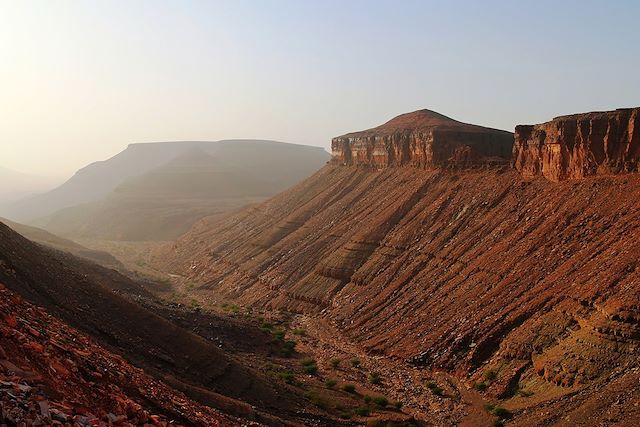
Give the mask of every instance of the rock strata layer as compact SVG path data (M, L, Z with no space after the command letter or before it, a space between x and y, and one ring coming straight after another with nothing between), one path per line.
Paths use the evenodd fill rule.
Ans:
M451 168L465 168L483 166L490 164L508 164L513 143L513 134L509 132L463 123L429 110L421 110L401 115L378 127L364 131L351 133L332 139L333 163L348 165L361 165L375 168L408 165L429 169L442 167Z
M640 107L603 112L596 112L557 117L551 121L542 124L517 126L515 132L515 142L513 150L513 165L525 178L543 176L552 181L559 181L569 179L580 179L590 175L605 174L614 174L640 171Z

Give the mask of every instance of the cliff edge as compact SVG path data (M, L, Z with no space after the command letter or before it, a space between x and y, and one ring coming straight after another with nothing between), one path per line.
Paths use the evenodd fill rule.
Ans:
M578 179L597 174L614 174L640 171L640 107L603 112L595 112L557 117L550 121L542 124L517 126L515 130L515 143L513 149L513 166L526 178L543 176L552 181L560 181L568 179Z
M507 164L511 156L511 148L513 144L513 134L509 132L463 123L433 111L424 109L398 116L378 127L333 138L332 143L333 164L362 165L380 169L393 166L409 165L428 169L445 167L450 168L464 168L490 164Z

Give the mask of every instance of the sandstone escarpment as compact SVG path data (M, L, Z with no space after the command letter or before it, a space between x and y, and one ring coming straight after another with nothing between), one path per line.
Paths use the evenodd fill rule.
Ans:
M603 112L596 112L558 117L549 122L536 125L524 125L516 127L513 160L514 167L526 178L541 176L553 181L559 181L567 179L577 179L596 174L610 174L640 171L640 108L634 108Z
M482 383L489 395L515 399L519 392L536 394L533 405L573 393L572 418L600 417L604 402L616 402L619 388L638 379L640 339L640 242L640 174L588 177L575 182L552 184L543 179L525 180L516 170L450 168L449 157L429 157L407 148L417 133L407 122L414 123L416 112L379 129L334 139L334 161L304 182L262 204L223 219L201 225L179 240L162 262L200 287L202 298L227 297L243 304L308 313L321 313L367 350L404 359L420 367L447 369ZM638 127L627 127L630 142L635 141ZM640 402L637 392L624 399ZM544 404L539 406L541 419L546 419ZM445 120L428 114L429 120ZM491 145L479 144L477 151Z
M361 165L375 168L408 165L429 169L442 167L451 168L465 168L508 163L514 135L509 132L462 123L430 110L421 110L401 115L380 126L369 130L347 134L333 139L332 144L333 163L351 165Z

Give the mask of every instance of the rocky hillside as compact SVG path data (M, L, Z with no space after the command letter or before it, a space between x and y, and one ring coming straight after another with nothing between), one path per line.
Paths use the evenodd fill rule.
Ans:
M631 108L605 112L598 112L558 117L549 122L537 125L517 126L514 149L514 167L526 178L541 176L553 181L569 179L578 179L597 174L609 174L629 172L640 172L640 108Z
M32 241L61 251L68 252L78 257L86 259L108 268L112 268L118 270L124 270L124 265L108 252L89 249L75 242L55 235L39 228L13 222L0 217L0 222L8 226L13 230Z
M0 283L30 303L43 308L52 316L92 337L102 346L119 355L197 401L246 418L263 417L260 411L275 412L281 417L293 412L297 400L280 385L224 353L217 344L182 328L141 305L137 300L153 298L139 284L117 273L65 253L37 245L0 223ZM72 328L56 330L60 323L51 324L52 329L46 332L39 329L48 317L43 314L33 334L37 339L39 333L46 338L55 336L62 337ZM0 335L0 345L6 350L24 342L5 342L7 335ZM51 348L52 357L57 357L58 348ZM38 341L41 346L55 345ZM26 314L19 314L21 318L28 319ZM88 392L85 388L77 392Z
M554 423L557 415L543 411L546 404L567 410L561 415L592 425L608 416L602 408L618 411L613 417L637 414L638 390L620 394L619 386L638 381L640 333L640 292L638 254L640 250L640 174L608 175L555 183L543 178L525 180L517 170L487 167L503 153L504 146L466 144L480 161L467 164L475 168L431 168L434 164L406 152L407 143L376 145L376 141L396 141L386 130L377 134L375 130L334 139L334 162L300 184L258 206L221 219L202 221L173 245L160 261L167 269L200 284L197 294L204 302L214 294L247 304L324 315L370 352L398 357L423 368L442 368L479 383L488 395L514 400L525 415ZM393 128L393 135L415 135L414 126L404 128L402 119ZM526 401L518 397L527 392L537 396ZM594 115L573 116L579 122ZM563 396L574 398L569 406ZM438 158L452 159L450 153Z
M0 284L0 425L87 425L96 426L119 425L167 425L168 421L182 425L231 426L247 425L247 421L227 416L206 406L197 403L159 381L154 379L107 350L85 334L79 332L48 313L45 309L33 305Z

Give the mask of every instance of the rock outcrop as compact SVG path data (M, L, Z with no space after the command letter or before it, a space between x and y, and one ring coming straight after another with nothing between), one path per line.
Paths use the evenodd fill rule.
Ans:
M578 179L597 174L612 174L640 171L640 107L603 112L596 112L558 117L549 122L536 125L522 125L516 127L513 155L513 166L526 178L543 176L552 181L559 181L569 179Z
M101 346L89 337L70 327L41 308L27 302L0 283L0 425L67 426L152 426L185 425L232 426L249 425L248 421L225 415L207 406L197 403L147 374Z
M401 115L378 127L360 132L351 133L332 139L333 164L362 165L374 168L408 165L429 169L436 168L464 168L482 166L490 164L508 164L511 155L510 151L513 144L513 134L509 132L463 123L427 109Z

